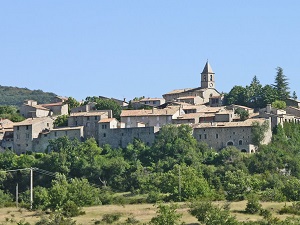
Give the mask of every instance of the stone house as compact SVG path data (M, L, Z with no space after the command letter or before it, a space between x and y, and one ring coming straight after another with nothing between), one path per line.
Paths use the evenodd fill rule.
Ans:
M159 127L155 127L151 126L153 127L139 127L123 128L119 128L109 129L98 131L100 132L98 141L99 145L100 146L104 146L102 145L108 144L112 146L112 148L116 148L120 147L125 148L129 143L133 143L134 139L139 139L147 145L152 145L159 130Z
M67 104L64 102L55 102L57 103L41 104L39 105L50 110L52 116L53 114L53 116L60 115L68 115L68 104Z
M135 109L137 109L143 106L157 107L165 103L165 99L163 98L143 98L143 99L135 101L131 101L132 107Z
M84 139L92 138L92 137L97 139L98 135L98 122L102 119L110 118L108 117L112 114L111 110L98 110L100 111L81 112L77 112L71 113L68 119L68 126L71 127L83 126L84 128Z
M22 122L14 123L13 130L13 136L14 140L13 149L16 154L19 154L24 153L27 151L32 151L33 149L33 140L39 137L39 135L42 131L46 131L52 129L53 125L54 119L50 117L44 117L40 118L30 118L23 121Z
M188 103L194 105L204 104L204 99L199 96L186 96L184 97L180 97L176 99L177 100L175 101Z
M147 127L151 127L155 126L160 127L167 124L171 124L173 119L175 119L179 116L185 113L184 112L180 107L166 107L168 108L160 109L154 109L154 108L150 110L122 110L121 117L121 122L125 123L125 128L137 127L139 123L143 123Z
M49 146L49 142L50 140L54 140L58 138L66 136L70 139L77 139L82 142L84 136L83 131L83 126L79 126L77 127L68 127L58 128L54 128L50 130L43 130L36 139L33 140L33 151L38 152L45 152L45 150L51 151L48 146Z
M201 142L205 142L211 147L217 150L220 150L228 146L234 146L239 149L243 152L247 152L250 153L255 152L255 147L252 140L252 132L253 122L257 122L261 124L266 121L269 123L269 127L266 133L265 132L265 137L262 144L267 144L271 141L272 133L270 124L270 120L261 118L259 119L249 119L245 121L233 122L222 122L204 123L193 125L193 135L197 141Z
M31 100L26 100L22 106L20 106L20 113L23 117L28 118L37 118L50 116L50 111L49 109L37 104L37 101Z

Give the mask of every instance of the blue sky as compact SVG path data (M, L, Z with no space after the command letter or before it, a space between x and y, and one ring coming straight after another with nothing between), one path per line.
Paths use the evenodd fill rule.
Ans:
M221 92L229 92L234 85L248 85L255 74L262 84L273 84L276 73L276 67L280 66L289 80L291 91L295 91L300 96L299 80L300 68L299 64L300 54L300 1L270 1L254 0L248 1L234 0L230 1L218 0L205 1L145 0L71 1L46 0L0 1L0 70L2 86L14 86L53 92L62 96L71 96L79 100L89 96L104 96L130 100L136 96L157 97L174 89L200 86L200 75L207 59L208 59L216 75L216 88Z

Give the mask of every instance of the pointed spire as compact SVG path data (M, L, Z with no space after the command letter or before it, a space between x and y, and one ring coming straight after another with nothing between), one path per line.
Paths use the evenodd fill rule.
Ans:
M208 61L208 58L202 73L205 74L214 73Z

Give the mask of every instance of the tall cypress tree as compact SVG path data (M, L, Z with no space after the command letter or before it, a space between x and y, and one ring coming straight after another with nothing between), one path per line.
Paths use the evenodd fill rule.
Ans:
M273 85L276 91L278 96L278 100L282 100L283 101L289 98L290 96L289 88L289 84L287 80L288 80L286 76L283 73L283 69L280 67L278 67L276 68L277 72L275 79L275 84Z

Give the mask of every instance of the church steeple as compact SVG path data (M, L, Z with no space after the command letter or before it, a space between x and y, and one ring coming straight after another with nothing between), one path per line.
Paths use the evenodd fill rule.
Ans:
M208 59L203 70L201 74L201 88L215 88L215 80L214 76L215 74L212 69L208 61Z

